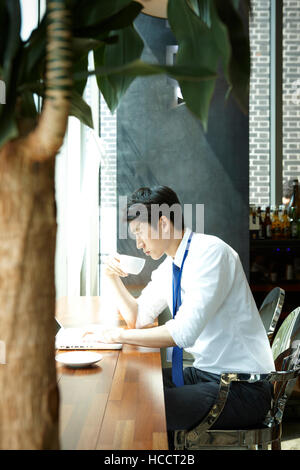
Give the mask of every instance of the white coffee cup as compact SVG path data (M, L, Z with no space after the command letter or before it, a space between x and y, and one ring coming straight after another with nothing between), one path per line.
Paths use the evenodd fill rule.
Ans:
M144 266L145 262L145 259L137 257L126 255L122 255L118 254L118 258L120 261L120 268L125 272L129 274L133 274L135 275L139 274L142 270Z

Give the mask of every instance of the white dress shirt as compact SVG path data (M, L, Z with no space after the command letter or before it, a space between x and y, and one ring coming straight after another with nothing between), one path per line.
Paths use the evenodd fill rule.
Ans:
M183 268L181 282L181 293L182 303L174 319L170 319L165 324L175 343L193 355L194 359L193 367L217 374L224 372L242 372L267 373L275 369L268 337L259 314L238 255L230 246L215 236L193 233L189 251ZM168 306L172 313L172 259L169 255L152 274L150 283L144 288L138 300L138 313L136 327L140 328L154 322L158 315ZM184 236L177 250L174 261L177 266L181 266L189 235L191 230L186 228Z

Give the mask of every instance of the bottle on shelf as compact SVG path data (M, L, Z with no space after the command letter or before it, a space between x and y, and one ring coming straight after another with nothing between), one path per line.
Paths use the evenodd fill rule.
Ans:
M291 196L290 200L287 207L289 217L291 214L291 210L293 206L294 208L296 203L297 205L299 195L298 192L298 186L299 184L298 179L294 179L293 182L293 192Z
M286 263L285 270L285 280L288 281L293 281L294 279L294 271L293 254L290 249L291 248L287 248L284 259L285 259Z
M276 205L273 209L273 213L271 221L271 226L272 238L276 240L280 239L281 235L281 223L279 217L279 213L278 208Z
M299 236L299 222L300 216L299 211L300 213L299 200L299 189L298 180L295 179L293 182L293 192L290 203L289 207L289 211L291 230L291 238L298 238Z
M286 271L285 276L287 281L292 281L294 278L293 266L291 262L289 262L286 266Z
M259 205L257 209L258 225L259 226L258 233L258 238L260 239L264 239L263 226L263 218L262 211L260 206Z
M266 239L271 239L272 237L272 223L270 213L270 206L266 207L266 212L264 222L264 235Z
M288 216L288 212L286 208L285 210L284 208L283 213L281 220L281 228L282 238L285 239L290 239L291 233L290 224L290 220Z
M298 238L298 227L296 211L294 207L292 207L290 211L290 224L291 238L296 239L294 238Z
M256 207L254 206L250 206L249 211L249 224L250 238L255 240L258 239L259 231L260 228L259 223L259 218L256 211Z

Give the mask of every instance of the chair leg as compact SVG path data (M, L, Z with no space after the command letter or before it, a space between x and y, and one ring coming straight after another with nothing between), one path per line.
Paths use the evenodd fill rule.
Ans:
M278 439L274 441L273 441L271 445L271 450L281 450L281 441L282 440Z

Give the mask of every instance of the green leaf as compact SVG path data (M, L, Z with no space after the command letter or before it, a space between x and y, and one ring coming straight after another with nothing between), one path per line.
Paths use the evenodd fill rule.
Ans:
M231 0L233 7L238 11L240 11L242 5L242 8L245 8L247 12L251 15L252 13L252 4L251 0Z
M18 87L18 95L22 95L25 92L29 91L42 97L44 93L44 84L40 81L36 80L38 81L29 82L21 84Z
M211 23L210 4L210 0L187 0L188 5L189 5L192 10L207 26L209 28L211 27Z
M123 66L123 65L131 62L140 57L143 50L144 44L140 37L133 26L131 26L118 31L118 42L107 46L94 52L95 66L101 65L105 65L109 67L114 66ZM109 108L112 112L116 109L120 100L125 93L135 77L133 76L120 75L112 75L105 77L97 77L98 85L102 93ZM115 32L110 33L114 34Z
M17 0L2 0L0 6L0 12L3 16L1 19L1 24L4 19L5 24L2 24L3 30L1 28L1 45L0 49L1 55L1 79L4 80L6 87L6 102L7 104L0 107L0 114L4 121L4 127L3 131L6 135L8 131L13 135L15 134L15 125L10 125L11 121L9 117L11 114L11 109L14 109L16 98L16 90L18 78L19 65L21 46L21 42L19 34L21 23L21 17L19 1Z
M216 75L215 73L202 67L186 66L166 66L154 64L148 64L140 60L134 60L136 61L116 67L106 67L108 66L96 67L95 70L78 73L76 78L79 80L91 75L96 75L102 93L103 93L106 100L111 111L113 111L117 106L122 93L125 94L126 89L122 86L126 77L130 77L132 81L136 76L148 76L166 73L177 80L185 80L186 83L190 82L197 82L215 79ZM97 50L98 59L97 63L101 63L100 49ZM120 81L115 80L119 75ZM116 87L120 85L120 90ZM103 48L101 53L104 53Z
M104 45L104 41L102 41L92 38L84 38L76 37L72 39L72 45L73 55L77 58L81 58L82 56L86 56L90 50L92 50L96 49L101 46Z
M231 89L231 84L229 76L229 66L231 58L231 53L232 53L229 35L228 31L226 27L220 19L216 10L214 2L212 5L212 19L213 24L212 33L212 37L214 41L222 61L224 75Z
M81 95L74 90L73 91L72 93L71 106L69 114L76 117L84 124L93 129L94 128L92 116L92 112L90 107L84 100Z
M6 6L7 8L9 25L7 37L5 39L5 47L3 61L3 70L4 80L9 88L11 77L11 71L13 66L13 62L16 56L18 51L21 44L20 36L21 18L20 4L18 0L6 0Z
M24 50L25 56L25 62L24 75L21 81L31 81L35 78L41 77L43 69L46 53L46 17L45 15L38 27L34 29L27 41L26 41Z
M18 136L18 130L16 120L14 116L14 108L12 109L7 105L0 105L0 109L3 108L3 112L1 113L0 122L0 148L8 141Z
M0 0L0 29L1 33L0 38L0 64L3 68L4 57L4 53L6 50L7 37L8 33L9 19L7 10L6 5L6 0Z
M72 9L76 7L76 5L78 5L83 0L65 0L66 7L71 10Z
M167 74L173 78L179 80L184 80L194 82L199 82L205 80L211 80L216 78L217 74L209 70L202 67L196 67L192 65L182 66L178 65L172 66L168 66L146 63L140 60L136 60L132 62L118 67L98 67L94 70L77 73L74 79L79 80L85 78L91 75L102 76L123 74L123 75L136 77L137 76L148 76L162 74Z
M237 10L239 9L240 4L240 0L231 0L234 8Z
M90 50L95 50L105 45L104 41L100 41L92 38L73 38L73 74L79 74L83 72L83 78L74 82L74 86L76 91L81 95L83 94L86 84L87 80L87 76L84 76L84 72L88 71L88 55Z
M86 55L82 57L73 64L73 73L74 75L79 74L77 75L82 74L82 78L74 82L74 86L76 91L81 95L82 95L86 85L87 80L87 76L86 72L88 69L88 56L86 53Z
M74 9L74 24L75 28L80 25L89 26L95 25L100 23L107 19L116 14L125 7L131 3L131 0L97 0L99 1L91 0L83 0L77 3L76 7Z
M193 64L198 67L205 68L216 74L219 61L219 52L212 33L213 25L209 29L203 20L193 12L186 1L169 0L168 5L168 17L171 28L178 41L178 51L176 61L176 65L182 65ZM205 130L207 129L207 124L209 107L213 94L215 86L215 79L197 82L189 82L185 80L179 80L179 82L184 99L189 109L200 118Z
M34 100L33 94L32 92L28 90L29 91L24 91L20 97L21 106L20 107L20 118L27 118L36 119L37 115L37 111L36 106Z
M109 33L114 30L119 30L126 27L131 25L142 9L142 5L138 2L132 1L131 3L121 10L115 14L107 18L103 21L99 23L94 26L86 26L84 22L82 22L73 28L73 32L74 36L91 37L101 39L105 38L106 39Z
M223 0L215 0L215 2L219 16L221 20L227 28L232 50L228 71L229 79L232 86L232 92L235 98L243 112L248 113L249 93L250 69L250 52L249 35L244 29L244 25L242 19L230 1L225 7Z

